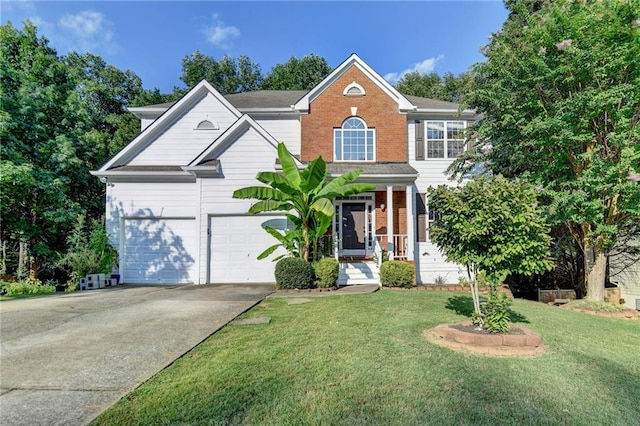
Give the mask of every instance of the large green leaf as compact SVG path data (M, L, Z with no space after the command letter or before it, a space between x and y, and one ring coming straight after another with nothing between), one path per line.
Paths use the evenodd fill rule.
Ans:
M282 247L282 244L276 244L271 246L270 246L257 256L257 260L261 260L264 259L270 255L274 252L279 248Z
M331 217L334 212L334 208L333 204L329 199L325 198L319 198L309 207L313 210L327 216Z
M318 157L310 163L306 169L302 173L303 181L301 182L300 189L304 192L309 192L314 190L322 184L326 177L326 164L322 157Z
M297 167L295 160L289 152L286 147L284 143L278 143L278 157L280 161L284 174L286 178L293 188L300 189L301 179L300 172Z
M283 192L273 188L264 186L254 186L250 187L247 187L236 190L233 194L233 198L248 199L268 200L281 201L287 201L291 199L291 196Z
M250 214L255 214L264 212L277 211L287 211L292 209L291 203L284 201L267 200L263 200L257 202L251 206L248 212Z
M334 198L337 196L344 196L343 192L343 188L346 183L354 181L362 173L362 169L354 169L339 176L334 179L328 183L325 187L318 191L317 196L320 197ZM375 189L375 185L371 185L361 184L366 185L364 191L361 192Z
M279 190L291 195L295 194L299 191L294 188L291 184L282 173L276 172L264 171L266 172L260 172L256 177L257 180Z

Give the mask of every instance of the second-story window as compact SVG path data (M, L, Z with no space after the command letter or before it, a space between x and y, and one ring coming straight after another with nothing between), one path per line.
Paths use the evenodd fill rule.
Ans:
M439 158L456 158L464 154L466 141L464 136L465 128L465 121L425 121L425 130L426 158L436 159Z
M342 127L334 130L334 161L375 161L375 129L370 129L362 119L355 117L351 117L344 121Z

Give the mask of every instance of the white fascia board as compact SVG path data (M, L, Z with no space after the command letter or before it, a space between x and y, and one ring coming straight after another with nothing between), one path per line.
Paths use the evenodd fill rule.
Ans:
M195 178L193 175L185 171L110 171L90 171L91 175L101 178L102 181L106 183L106 181L113 182L194 182Z
M295 109L302 112L308 112L310 103L330 86L352 66L356 66L382 90L397 103L401 112L413 111L416 107L379 74L364 62L359 56L354 53L350 56L313 89L309 92L294 105Z
M183 114L186 109L190 108L210 93L234 115L239 118L242 114L210 85L206 80L203 80L193 88L171 107L151 124L147 127L130 143L101 167L99 171L105 171L117 165L121 165L125 164L132 159L154 139L159 136L168 129L175 119L179 118Z
M126 109L133 114L138 118L143 119L154 119L158 117L168 110L169 107L158 108L158 107L130 107Z

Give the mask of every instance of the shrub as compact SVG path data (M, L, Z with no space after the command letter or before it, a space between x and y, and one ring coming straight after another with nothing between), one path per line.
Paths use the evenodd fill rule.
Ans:
M336 286L339 275L339 262L335 258L325 257L313 264L313 268L315 273L317 287L322 288L327 288Z
M314 283L314 273L312 265L303 259L289 257L281 260L276 264L275 270L276 288L279 289L302 289L311 288Z
M58 261L58 266L70 272L71 281L68 284L69 289L74 289L82 277L91 273L102 274L110 273L112 266L117 263L117 253L113 247L109 244L108 237L103 222L98 220L93 220L89 223L87 223L84 215L79 215L76 224L70 234L67 241L69 249L62 258Z
M15 282L7 282L3 281L0 286L2 295L10 296L33 295L55 293L55 286L42 284L41 281L28 278L23 280Z
M392 260L382 263L380 270L380 277L382 285L388 287L402 287L409 288L414 286L414 266L406 262Z
M511 305L511 301L504 293L498 293L494 291L481 306L482 313L484 318L484 329L492 333L505 333L509 331L510 315L509 305Z

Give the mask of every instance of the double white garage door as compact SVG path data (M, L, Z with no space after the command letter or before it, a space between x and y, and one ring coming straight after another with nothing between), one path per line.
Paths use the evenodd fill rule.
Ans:
M123 281L127 283L150 283L165 284L198 282L197 260L198 252L198 232L195 218L167 218L159 219L137 218L124 219L123 236L123 243L120 269ZM256 216L238 215L236 216L213 216L209 217L208 232L207 281L211 283L246 283L275 282L274 273L275 263L270 261L274 255L264 260L256 260L259 254L277 241L263 230L263 226L268 225L278 229L284 229L287 220L281 216Z

